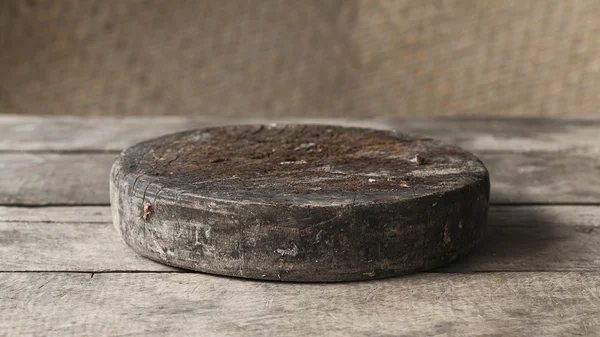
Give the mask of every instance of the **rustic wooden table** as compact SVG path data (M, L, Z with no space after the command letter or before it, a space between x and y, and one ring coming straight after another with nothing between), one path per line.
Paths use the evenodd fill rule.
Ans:
M138 141L174 131L223 123L209 120L174 118L52 118L5 116L0 117L0 318L0 336L198 335L205 336L402 336L425 335L471 336L510 335L529 336L600 335L600 120L402 120L396 119L322 120L326 123L391 128L427 135L461 146L478 154L490 170L492 182L492 204L489 217L490 226L488 239L466 258L440 270L384 280L335 284L299 284L242 280L176 270L141 258L120 241L112 226L108 202L108 172L119 150Z

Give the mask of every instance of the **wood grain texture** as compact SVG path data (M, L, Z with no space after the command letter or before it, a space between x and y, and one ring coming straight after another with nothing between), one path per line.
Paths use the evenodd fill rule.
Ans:
M126 243L141 255L168 265L215 274L267 280L329 282L382 278L431 269L444 265L469 252L482 237L487 224L490 187L488 171L474 155L451 145L385 130L312 125L285 124L274 126L238 126L198 129L152 139L124 150L112 167L110 182L111 205L115 227Z
M25 207L0 206L0 221L9 222L63 222L86 223L106 223L111 222L111 213L109 208L105 206L77 206L79 207L64 206L34 207L35 208Z
M252 124L284 122L320 123L338 125L371 127L380 129L388 127L376 118L362 119L283 119L273 120L245 119L225 120L200 118L174 117L154 117L148 116L117 118L112 117L63 117L14 116L6 115L0 117L0 134L6 135L0 139L0 151L118 151L142 141L171 133L192 129L219 125L240 124Z
M307 285L249 282L205 275L181 273L141 258L123 244L112 227L108 207L0 207L0 336L57 335L191 335L238 336L242 335L323 336L501 335L596 336L600 334L600 295L597 288L600 283L600 213L597 206L492 206L489 218L489 237L469 256L435 273L377 281L331 285ZM117 151L138 141L162 134L206 125L212 121L182 118L104 119L56 118L0 116L0 151L9 152L0 154L0 204L108 204L107 176L115 155L88 152ZM457 121L381 120L356 122L360 125L382 128L396 127L460 145L477 153L491 170L492 202L546 202L555 203L600 202L598 186L598 120L579 121L517 120L461 120ZM153 271L161 273L101 274L113 271ZM65 151L73 154L48 154L49 151ZM25 150L37 153L13 153Z
M600 271L600 206L492 206L490 210L488 232L483 241L466 257L438 271L443 272L528 271Z
M600 272L600 207L594 206L491 206L487 237L467 257L453 263L438 272L530 271L589 271ZM79 221L73 221L78 217L62 214L63 207L25 208L17 207L1 213L0 232L0 271L65 271L84 272L127 271L165 271L174 269L141 258L123 243L112 226L108 207L95 207L103 216L89 216L88 207L69 207L70 213L80 214Z
M511 153L485 152L478 155L490 171L492 189L491 196L492 203L600 203L600 158L599 154L581 154L565 152L541 152Z
M119 151L140 141L175 132L202 127L240 123L268 123L277 122L286 123L293 122L370 127L379 129L394 128L406 133L429 136L464 148L471 151L508 151L512 152L533 151L565 151L600 152L600 119L557 120L553 119L466 119L462 118L444 119L357 118L311 119L306 118L267 120L251 119L223 120L202 118L174 117L127 117L123 118L73 117L49 117L0 115L0 151Z
M197 274L172 274L132 273L120 274L0 273L0 335L13 336L45 335L50 336L117 335L172 336L357 336L382 337L387 336L595 336L600 334L600 273L505 273L483 274L421 274L372 282L357 282L338 284L292 284L248 281Z
M109 199L108 192L108 177L111 166L117 155L112 154L75 154L39 154L17 153L0 154L0 204L9 205L86 204L107 204Z
M600 156L593 154L583 154L564 152L537 152L515 153L486 152L477 154L490 172L492 188L491 203L600 203L600 175L598 169L600 165ZM62 204L81 205L109 204L108 182L109 170L117 154L47 154L7 153L0 155L0 174L4 177L0 181L0 204L7 205L58 205Z
M41 271L88 271L121 270L134 271L143 270L162 271L174 269L153 262L134 253L124 244L120 241L111 223L78 223L64 222L52 223L30 222L0 222L0 255L3 259L0 263L0 270Z
M600 118L562 120L558 119L508 119L494 118L488 119L476 118L420 119L407 119L389 118L377 120L388 127L411 133L428 136L452 144L457 145L475 153L495 151L510 152L540 152L563 151L589 153L600 153Z

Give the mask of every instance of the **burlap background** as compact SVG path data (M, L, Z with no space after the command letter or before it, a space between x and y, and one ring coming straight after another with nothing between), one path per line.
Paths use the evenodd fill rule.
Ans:
M137 114L193 114L225 117L414 115L544 115L553 116L598 114L600 81L600 0L454 0L246 0L0 0L0 113L110 115Z

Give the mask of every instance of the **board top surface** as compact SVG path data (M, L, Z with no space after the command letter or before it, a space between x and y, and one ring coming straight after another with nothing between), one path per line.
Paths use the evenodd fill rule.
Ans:
M137 144L123 152L111 170L111 203L115 227L127 244L143 256L173 266L216 274L266 280L328 282L381 278L434 268L446 264L467 253L483 237L489 202L489 177L486 168L475 156L463 150L428 139L387 131L319 125L248 125L200 129L165 136Z
M124 174L136 174L136 181L155 184L193 196L249 203L326 206L377 202L381 203L420 198L428 195L448 193L487 178L488 174L483 164L472 154L454 146L447 145L431 139L380 130L322 125L282 125L272 124L217 127L182 132L161 137L140 143L124 151L121 157L121 169Z

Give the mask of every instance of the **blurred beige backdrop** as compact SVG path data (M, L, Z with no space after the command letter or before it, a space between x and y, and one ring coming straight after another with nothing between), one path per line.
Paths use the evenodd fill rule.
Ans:
M188 0L0 0L0 113L96 115L170 115L181 114L225 117L338 116L394 115L398 116L467 115L546 116L598 115L600 82L600 0L532 0L520 1L472 0L452 1L430 0Z

